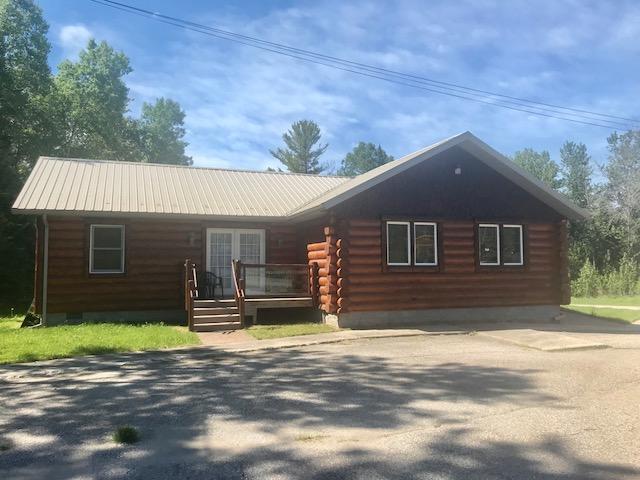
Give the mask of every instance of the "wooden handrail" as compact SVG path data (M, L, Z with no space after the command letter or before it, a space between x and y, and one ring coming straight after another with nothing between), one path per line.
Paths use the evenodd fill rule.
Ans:
M241 328L244 328L245 322L245 293L244 289L245 289L244 279L240 276L242 265L240 260L233 259L232 264L232 276L234 287L234 297L238 311Z
M187 322L189 331L193 331L194 303L194 299L198 298L198 291L196 266L189 258L185 262L185 309L187 313Z

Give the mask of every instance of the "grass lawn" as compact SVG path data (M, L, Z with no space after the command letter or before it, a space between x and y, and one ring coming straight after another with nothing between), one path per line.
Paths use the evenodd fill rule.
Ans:
M255 325L247 328L247 332L255 338L259 340L270 339L294 336L314 334L334 332L337 329L329 325L317 323L296 323L294 324L283 324L261 325Z
M199 344L198 336L185 328L160 324L145 324L139 325L102 323L19 329L22 317L0 317L0 364L15 363L85 355L159 349L187 345Z
M631 306L640 306L640 295L636 295L634 296L610 296L588 297L572 297L571 303L574 304L599 305L608 305Z
M640 320L640 311L636 310L629 310L608 308L584 307L578 307L569 305L566 308L582 313L612 320L628 323L632 323L637 320Z

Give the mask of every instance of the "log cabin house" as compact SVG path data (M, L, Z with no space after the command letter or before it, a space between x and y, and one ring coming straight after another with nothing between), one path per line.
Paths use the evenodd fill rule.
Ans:
M38 216L34 303L45 324L98 320L183 320L194 330L237 329L269 308L310 308L322 313L325 320L352 327L412 324L430 321L548 319L570 298L567 262L567 220L585 218L586 213L467 131L353 178L44 157L40 158L13 206L14 213Z

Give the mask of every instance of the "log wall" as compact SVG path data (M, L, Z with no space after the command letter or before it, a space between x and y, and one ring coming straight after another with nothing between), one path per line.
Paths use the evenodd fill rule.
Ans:
M271 263L305 263L298 255L297 234L295 227L287 225L267 225L232 223L214 223L199 221L179 221L135 219L87 219L76 217L51 217L49 221L49 251L48 312L54 313L94 311L183 309L183 266L186 258L192 259L199 267L205 263L206 228L264 228L266 232L266 262ZM89 226L93 223L125 224L125 274L89 274Z
M403 267L385 268L384 238L383 221L374 219L368 220L349 220L338 251L340 256L338 273L342 274L337 293L340 312L402 310L437 308L560 304L567 290L562 290L568 283L561 260L561 238L567 238L561 223L525 223L525 267L479 267L476 263L475 223L471 221L440 221L439 267Z
M307 253L309 265L317 265L317 284L318 286L316 302L320 308L327 313L336 313L338 310L338 254L338 241L334 227L325 227L324 232L325 240L322 242L311 243L307 245Z

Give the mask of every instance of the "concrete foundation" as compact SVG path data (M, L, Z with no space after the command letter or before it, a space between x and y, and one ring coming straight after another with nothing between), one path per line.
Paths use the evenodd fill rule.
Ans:
M555 305L543 305L541 306L489 307L477 308L462 308L388 311L370 312L356 312L342 313L338 315L325 315L324 319L325 323L342 328L381 328L388 327L397 328L403 326L416 326L433 324L480 323L507 322L548 322L561 313L560 307Z
M74 324L96 322L123 323L131 323L162 322L171 324L186 323L186 312L183 310L142 310L140 311L107 311L72 313L49 313L47 316L47 325Z

